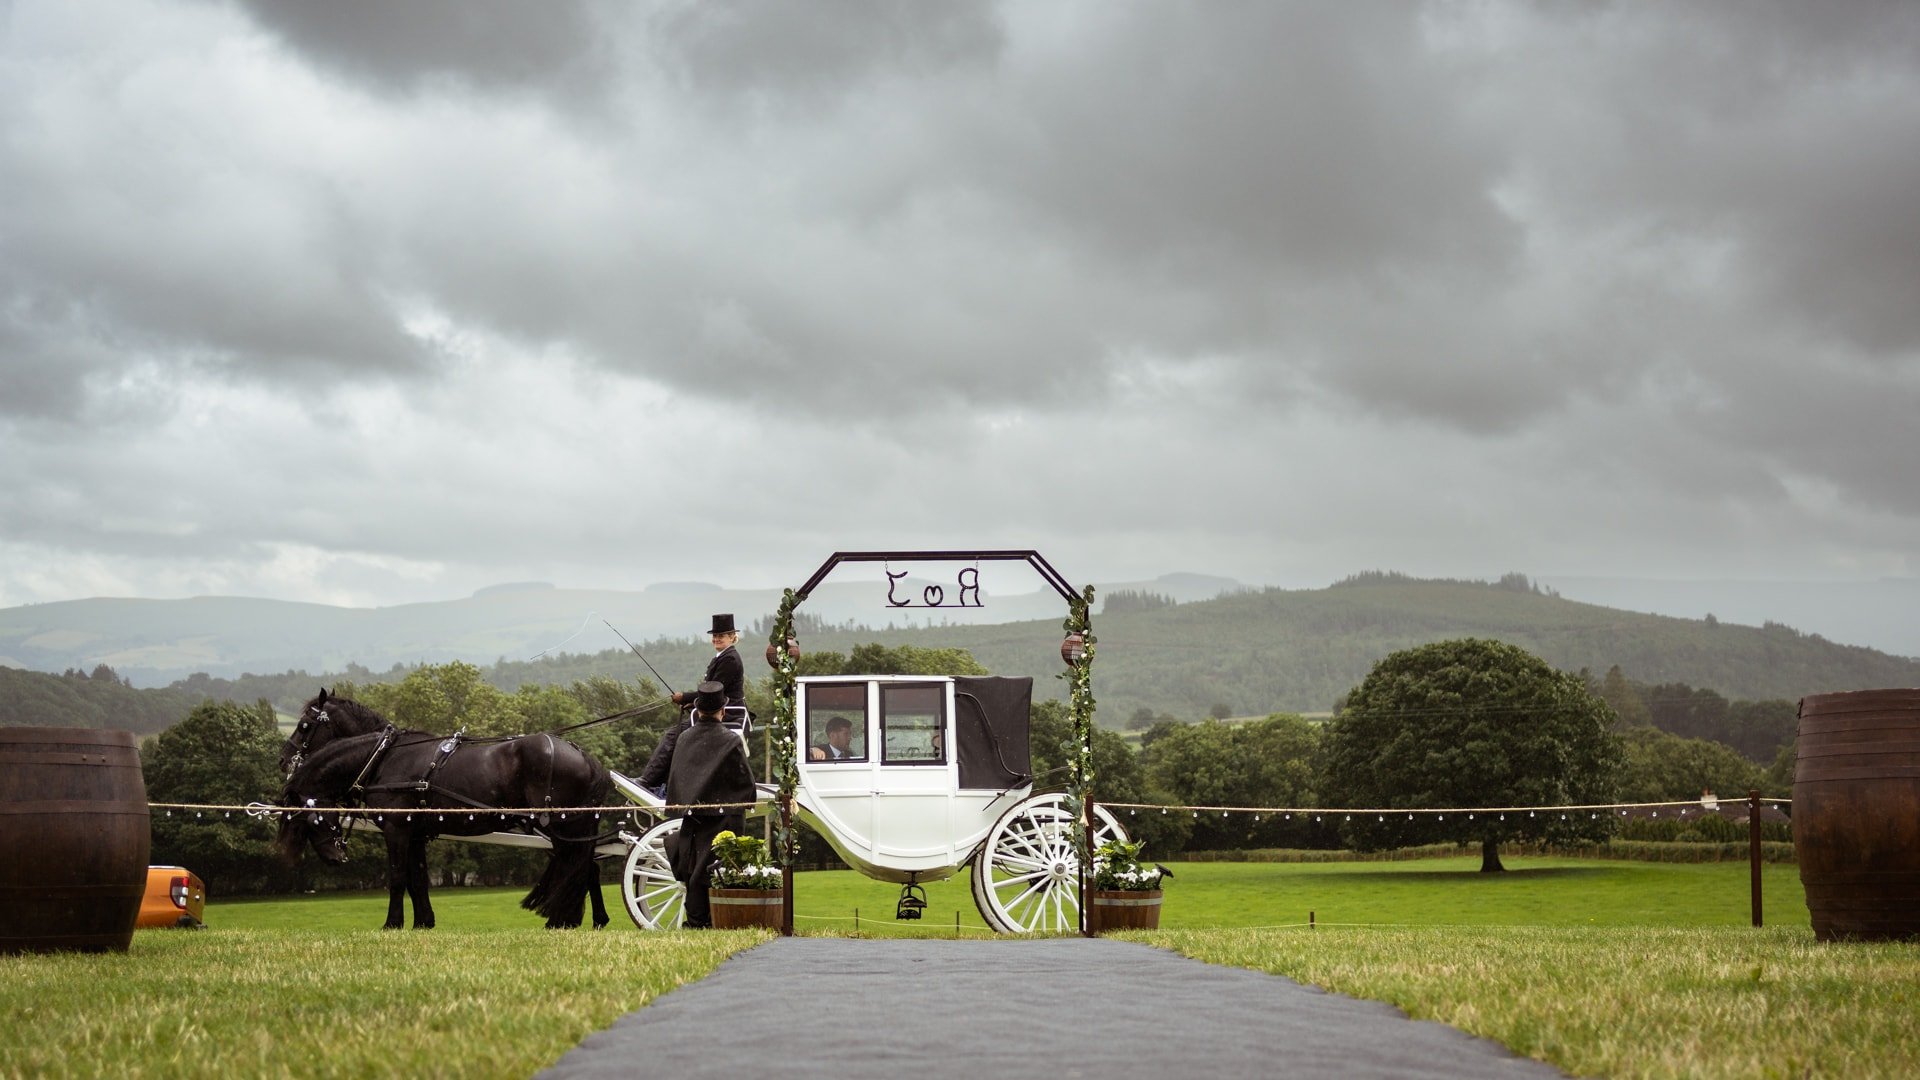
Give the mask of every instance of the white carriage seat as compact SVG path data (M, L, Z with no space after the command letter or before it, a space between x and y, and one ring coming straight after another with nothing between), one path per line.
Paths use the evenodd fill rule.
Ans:
M723 711L722 723L741 737L744 741L752 733L752 717L745 705L727 705Z

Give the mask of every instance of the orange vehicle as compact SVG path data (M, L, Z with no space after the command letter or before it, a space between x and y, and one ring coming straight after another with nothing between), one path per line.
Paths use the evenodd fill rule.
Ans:
M202 880L182 866L149 866L147 883L135 928L198 928L202 926L205 901L205 888Z

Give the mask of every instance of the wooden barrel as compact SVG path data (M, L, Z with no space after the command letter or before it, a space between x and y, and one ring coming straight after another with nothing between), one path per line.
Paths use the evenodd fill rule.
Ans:
M781 928L784 909L784 891L776 890L709 888L709 899L712 927L717 929L766 928L776 930Z
M64 728L0 728L0 953L127 950L144 891L150 844L150 820L136 739L131 732Z
M1095 933L1113 930L1158 928L1163 892L1158 890L1122 891L1116 890L1089 890L1090 902L1088 910L1089 929Z
M1800 702L1792 820L1796 855L1816 937L1823 941L1846 939L1903 939L1920 937L1920 689L1885 689L1808 696Z

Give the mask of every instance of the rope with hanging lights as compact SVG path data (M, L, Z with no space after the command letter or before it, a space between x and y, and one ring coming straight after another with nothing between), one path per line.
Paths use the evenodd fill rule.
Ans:
M1102 802L1110 810L1124 809L1136 814L1140 810L1167 812L1176 810L1195 813L1252 813L1257 815L1306 816L1342 815L1346 817L1372 815L1382 820L1389 815L1429 815L1443 818L1448 814L1463 815L1470 819L1483 814L1527 813L1530 817L1542 813L1588 812L1597 817L1599 811L1619 811L1623 816L1635 809L1650 809L1656 817L1661 808L1678 807L1681 817L1695 810L1710 814L1715 811L1697 799L1650 802L1514 806L1420 808L1406 807L1288 807L1216 806L1146 803ZM1728 798L1716 804L1732 807L1744 806L1750 801L1745 798ZM1763 797L1758 802L1779 806L1791 805L1791 799Z

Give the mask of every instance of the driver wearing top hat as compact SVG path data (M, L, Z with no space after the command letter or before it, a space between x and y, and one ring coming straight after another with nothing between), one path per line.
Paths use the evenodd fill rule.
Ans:
M713 614L710 638L716 654L707 667L701 682L717 682L721 684L728 706L744 706L744 665L735 646L739 636L734 624L733 613ZM692 703L693 695L683 692L673 694L672 699L676 705L686 706Z
M735 645L739 636L732 613L713 614L710 636L716 654L707 667L701 682L719 683L725 706L744 706L744 666ZM676 743L691 722L691 715L683 717L669 728L637 780L639 785L659 795L663 791ZM672 696L673 704L681 706L693 705L694 695L677 691Z

